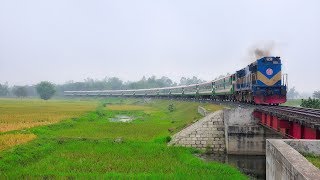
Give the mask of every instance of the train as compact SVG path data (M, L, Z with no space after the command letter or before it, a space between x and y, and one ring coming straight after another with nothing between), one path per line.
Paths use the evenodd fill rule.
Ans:
M208 99L222 101L237 101L255 104L274 105L278 105L286 102L287 88L288 78L287 74L282 74L282 65L280 57L263 57L253 62L242 69L239 70L234 73L208 82L195 84L171 87L144 89L109 90L89 91L66 91L63 93L67 96L104 96L147 97L161 97L184 98L191 98Z

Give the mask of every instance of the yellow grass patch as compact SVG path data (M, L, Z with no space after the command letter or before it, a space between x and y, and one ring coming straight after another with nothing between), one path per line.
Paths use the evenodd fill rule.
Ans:
M3 134L5 135L0 135L0 151L14 146L20 144L28 142L36 138L36 135L32 134Z
M214 112L220 110L224 109L222 108L224 107L217 105L208 103L202 106L206 109L206 110L210 112Z
M71 101L63 100L51 100L47 101L30 99L26 99L22 100L18 99L0 99L0 132L4 132L23 129L41 125L46 125L59 122L64 119L81 116L84 113L95 109L97 105L97 101L83 101L69 100Z

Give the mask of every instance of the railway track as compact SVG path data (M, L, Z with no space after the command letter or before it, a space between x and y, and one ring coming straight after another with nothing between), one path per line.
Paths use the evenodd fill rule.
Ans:
M271 107L271 109L274 109L280 111L291 113L302 115L308 116L316 118L320 118L320 110L316 109L305 108L297 107L283 106L279 106L277 107Z
M297 122L304 125L308 127L316 128L320 130L320 109L305 108L301 107L283 106L274 106L260 105L256 105L244 103L229 101L215 101L206 99L199 100L198 101L210 103L226 106L235 108L240 106L241 107L245 107L254 108L259 111L266 112L275 115L281 119L285 119L290 121ZM197 101L197 100L193 99L192 101Z

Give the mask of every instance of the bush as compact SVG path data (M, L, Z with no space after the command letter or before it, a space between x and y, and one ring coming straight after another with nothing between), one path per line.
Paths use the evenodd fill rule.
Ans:
M171 136L162 136L160 137L159 137L155 139L154 140L155 143L160 143L160 144L164 143L168 143L172 140Z
M306 100L302 99L301 107L309 108L320 109L320 99L312 99L310 98Z
M168 109L171 113L172 112L176 109L175 108L173 104L169 104Z

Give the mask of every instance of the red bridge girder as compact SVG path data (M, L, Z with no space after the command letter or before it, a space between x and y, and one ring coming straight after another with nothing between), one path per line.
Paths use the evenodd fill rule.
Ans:
M286 119L282 118L281 119L275 115L273 115L270 113L258 111L254 111L253 116L258 119L260 124L279 133L281 133L284 137L296 139L320 139L320 132L318 129L306 126L297 122L290 121Z

